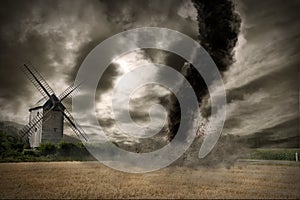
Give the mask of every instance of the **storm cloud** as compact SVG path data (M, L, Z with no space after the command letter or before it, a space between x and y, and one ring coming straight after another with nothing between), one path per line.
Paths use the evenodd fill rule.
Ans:
M0 115L1 120L8 120L17 121L23 123L27 121L27 109L41 98L35 89L18 68L21 65L25 62L30 61L44 77L53 88L55 92L60 93L65 88L72 83L79 67L86 55L97 45L102 41L112 35L128 29L147 26L157 26L175 29L195 37L197 34L197 26L195 26L195 13L189 12L192 4L188 1L120 1L95 1L97 0L85 1L80 0L72 1L42 1L36 0L22 1L15 0L1 2L0 15L0 35L1 53L0 58L1 62L0 85L1 97L0 95L1 109L8 111ZM98 98L101 99L101 94L107 92L112 87L117 76L120 75L119 66L113 64L107 71L101 79L99 86ZM143 6L143 12L140 11Z
M300 42L299 38L300 34L300 17L297 11L300 7L299 1L291 1L287 4L284 4L280 1L244 1L237 3L238 10L243 20L241 34L239 38L239 43L236 49L236 61L225 74L225 86L227 90L228 105L227 108L227 121L224 128L223 134L242 135L248 138L253 138L253 143L260 140L256 147L268 146L287 147L299 147L299 53ZM282 126L286 128L283 132Z

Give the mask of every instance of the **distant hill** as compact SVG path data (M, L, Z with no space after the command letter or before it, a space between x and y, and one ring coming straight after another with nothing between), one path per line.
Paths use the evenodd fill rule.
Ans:
M240 137L240 141L245 143L254 148L299 148L300 146L299 124L299 119L293 119L280 124L279 124L275 126L247 136L244 136Z
M0 121L0 131L5 133L9 135L16 135L18 132L23 126L23 125L13 122L9 121Z

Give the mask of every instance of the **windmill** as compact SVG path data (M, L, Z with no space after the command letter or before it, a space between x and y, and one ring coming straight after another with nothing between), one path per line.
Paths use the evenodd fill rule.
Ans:
M27 135L31 147L38 147L41 142L51 142L56 143L62 140L63 136L63 131L64 119L76 135L81 139L87 142L88 137L80 126L76 122L70 113L64 105L69 104L74 93L78 90L79 86L75 86L73 85L69 87L57 97L54 92L45 80L40 74L32 65L28 64L24 64L21 68L27 77L39 91L44 97L38 102L45 102L43 104L30 109L29 108L30 113L29 122L27 125L22 128L19 134L24 139Z

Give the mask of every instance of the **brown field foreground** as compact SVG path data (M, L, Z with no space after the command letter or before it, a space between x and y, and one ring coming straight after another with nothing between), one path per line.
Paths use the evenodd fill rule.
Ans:
M300 198L300 190L299 165L288 166L286 165L269 165L241 163L229 169L223 168L211 169L213 168L191 169L183 167L170 167L154 172L143 174L129 174L113 170L97 162L49 162L37 163L4 163L0 164L0 174L1 178L0 187L0 197L3 198L109 198Z

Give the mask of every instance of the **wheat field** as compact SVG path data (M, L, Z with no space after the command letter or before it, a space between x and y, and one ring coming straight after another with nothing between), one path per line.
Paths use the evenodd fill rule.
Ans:
M0 164L0 173L1 177L0 188L0 197L3 198L109 198L300 198L300 189L299 166L257 165L251 164L239 164L230 168L211 168L191 169L183 167L170 167L154 172L142 174L129 174L113 170L97 162L45 162L43 163L4 163Z

